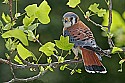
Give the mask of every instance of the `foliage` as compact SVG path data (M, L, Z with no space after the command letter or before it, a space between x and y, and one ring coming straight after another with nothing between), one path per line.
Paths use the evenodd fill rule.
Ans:
M68 7L74 8L82 1L80 0L68 0L70 1L66 4L70 6Z
M44 53L48 56L50 56L54 54L54 52L55 50L57 54L58 53L56 49L55 48L54 49L55 45L56 44L49 42L47 43L41 47L40 47L39 51L40 51Z
M69 70L71 75L72 75L75 73L82 73L82 70L78 68L77 69L78 63L77 64L76 63L74 68L70 68L69 64L65 62L68 55L71 55L71 50L74 45L74 44L69 42L69 36L65 37L61 35L59 40L54 40L53 42L55 43L50 42L44 43L46 44L41 44L42 43L38 40L39 38L39 34L36 34L36 31L38 27L38 25L47 24L51 21L50 20L49 14L51 10L51 8L46 0L45 0L38 6L37 4L33 4L29 5L24 9L26 12L22 14L16 12L15 16L13 18L12 16L8 14L2 13L2 17L3 21L0 20L0 27L1 31L0 32L2 37L5 41L5 45L7 49L10 53L5 53L5 57L6 55L7 59L11 59L10 58L14 52L18 52L14 55L14 60L20 64L24 65L25 64L24 61L28 62L26 66L29 66L29 62L30 63L30 67L29 70L34 72L38 69L40 74L48 70L54 72L54 68L57 68L52 64L59 63L55 66L60 66L60 70L65 71L63 70L67 69ZM122 71L122 65L125 61L125 59L122 58L119 53L124 51L119 47L116 47L124 45L125 39L123 38L125 34L125 23L123 19L124 18L125 20L125 11L122 15L122 16L117 12L114 10L112 11L113 15L113 20L111 28L111 32L109 32L107 27L101 27L101 29L106 33L104 34L110 38L114 37L116 46L115 45L112 49L112 54L118 53L119 56L121 60L120 59L119 63L121 66L120 70L117 71L123 72ZM97 3L95 3L91 4L86 12L83 11L79 5L81 2L81 0L69 0L69 2L65 5L67 5L72 8L74 8L78 7L81 12L82 12L84 17L89 21L90 21L90 17L96 15L99 17L103 17L104 20L102 24L106 26L108 25L108 19L109 11L106 12L106 9L102 8L99 8L99 4ZM29 42L38 42L40 45L39 50L41 52L41 56L37 58L33 53L26 48L29 46ZM44 53L45 54L47 58L47 60L46 58L47 63L43 65L39 65L40 64L39 61L41 58L41 57ZM23 17L22 23L24 24L19 26L18 25L16 22L16 21L19 17ZM52 59L53 55L57 60L57 62L54 62L53 57ZM5 0L2 2L8 4L8 0ZM29 60L29 59L30 57L34 59L30 62ZM94 22L95 25L100 25L98 24L97 24ZM109 5L108 1L107 4L108 5ZM61 66L58 64L62 64ZM32 64L33 66L32 68L31 66ZM38 65L36 69L36 65Z
M75 45L73 43L69 43L69 37L67 36L68 37L60 36L60 40L55 40L56 46L60 49L65 50L69 50Z
M88 9L99 16L100 17L104 17L102 16L106 13L106 9L101 9L103 8L100 9L98 8L99 4L95 3L91 5L90 6Z
M124 41L125 43L125 37L124 39L125 33L125 22L121 15L116 11L114 9L112 12L113 17L112 15L112 22L111 29L111 33L113 33L114 34L116 46L124 46L125 45ZM107 20L109 11L107 11L103 18L104 19L102 23L104 26L108 24L108 18ZM123 12L123 16L124 18L124 14ZM119 34L119 35L118 36L118 34Z

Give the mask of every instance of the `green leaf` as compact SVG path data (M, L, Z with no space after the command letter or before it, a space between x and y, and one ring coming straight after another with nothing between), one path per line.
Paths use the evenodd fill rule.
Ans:
M0 27L4 26L3 25L2 21L0 19Z
M124 51L122 49L117 47L113 47L112 52L113 54L120 51Z
M28 40L30 41L34 41L35 37L34 33L30 30L28 30Z
M10 30L2 34L2 37L5 38L13 37L18 39L26 46L28 46L28 41L26 35L22 30L16 29L14 30Z
M70 1L66 4L70 6L69 7L75 8L81 1L79 0L68 0Z
M3 11L2 16L2 18L6 23L10 23L11 21L11 19L9 15L7 13L7 17L4 13Z
M12 24L10 23L7 24L1 29L6 30L10 30L12 26Z
M118 31L118 29L123 28L124 33L125 31L125 22L122 18L121 16L117 11L113 10L112 11L112 18L113 16L112 20L111 31L112 32L114 33ZM104 20L102 23L102 25L107 26L108 25L108 21L109 11L107 11L103 18ZM119 22L118 23L118 21L119 21Z
M121 15L121 14L114 10L112 10L112 18L113 16L112 20L112 24L110 30L111 28L111 33L115 34L114 35L114 39L115 38L114 40L117 47L118 45L120 47L125 45L125 37L124 39L125 35L125 22ZM109 11L107 11L103 18L104 20L102 23L103 26L107 26L108 24L109 18L108 20L109 16Z
M88 18L90 17L90 13L91 12L87 11L85 16Z
M5 0L1 3L9 4L9 1L7 0Z
M98 16L101 17L105 16L103 15L106 14L106 9L102 9L102 7L98 12Z
M55 44L50 42L47 43L41 47L40 47L39 51L43 52L44 53L48 56L50 56L54 54L54 51L58 52L57 51L54 47L55 47Z
M53 68L52 68L49 66L47 66L46 71L48 69L53 72L54 71Z
M63 63L64 61L64 57L60 56L58 56L58 61L59 63Z
M45 70L43 66L40 66L40 71L43 72Z
M21 58L24 60L29 57L33 57L33 59L37 61L37 60L34 54L25 48L23 46L20 42L17 46L17 51Z
M32 31L37 28L40 23L34 23L36 24L32 24L31 26L28 26L28 30L31 30Z
M7 53L5 53L6 58L9 60L10 59L10 55Z
M73 49L71 48L75 45L73 43L69 43L69 37L67 36L68 37L60 36L60 40L55 40L56 46L60 49L64 50L68 50Z
M47 57L47 62L50 64L52 62L52 58L50 56L48 59Z
M34 16L30 17L26 16L25 17L23 20L24 27L25 26L30 26L33 22L35 19L35 17Z
M33 5L28 5L25 9L26 12L29 17L31 17L35 15L35 13L38 9L37 4L31 4Z
M40 5L38 8L38 10L35 14L39 21L43 24L48 24L50 21L50 19L48 15L49 14L51 9L46 0L44 0Z
M22 62L17 55L14 57L14 60L20 64L24 64Z
M123 64L125 61L125 59L123 59L119 61L119 64Z
M75 71L74 68L70 73L72 76L75 72Z
M78 70L74 70L78 73L83 73L81 71L83 70L79 69L76 69Z
M95 13L96 13L100 10L98 8L99 4L95 3L91 5L90 4L89 10L90 10Z
M118 70L118 72L122 72L122 68Z
M6 42L6 44L5 45L8 50L11 50L12 44L13 43L10 37Z
M61 65L60 70L64 71L63 70L69 65L67 64L66 64L62 66Z
M122 15L122 16L125 20L125 10Z

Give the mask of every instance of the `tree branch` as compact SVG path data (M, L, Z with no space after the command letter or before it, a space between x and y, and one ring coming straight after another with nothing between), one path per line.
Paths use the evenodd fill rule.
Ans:
M9 9L11 20L11 22L14 21L12 10L12 0L9 0Z
M11 62L8 61L10 60L7 60L0 58L0 63L2 63L10 65L11 64L14 69L20 69L33 68L37 68L41 66L46 67L46 66L50 66L50 67L54 68L58 66L65 65L63 64L68 64L81 63L82 61L82 59L78 60L66 60L62 63L57 62L53 62L49 64L33 64L29 62L28 61L28 65L21 65L15 64ZM10 83L18 81L25 81L25 82L34 80L39 78L40 76L45 74L48 70L48 69L45 70L41 73L40 71L38 75L31 77L22 79L20 78L16 78L16 77L7 82L4 83Z
M108 29L108 33L110 33L110 30L112 22L112 0L109 0L109 7L108 5L109 11L109 16ZM110 36L108 37L108 41L110 48L113 48L114 46L114 44Z
M31 77L22 79L18 78L14 78L7 82L3 82L6 83L10 83L20 81L24 82L23 81L25 82L30 81L32 81L39 78L41 75L41 73L39 73L35 76ZM46 69L43 73L46 73L47 71ZM45 74L43 74L43 75L44 75Z
M82 59L78 60L73 60L75 59L71 60L66 60L62 63L56 62L50 63L52 64L45 63L47 64L33 64L29 62L28 61L28 65L23 65L15 64L11 62L11 66L12 65L14 69L19 69L32 68L37 68L41 66L46 67L44 66L49 66L50 65L55 66L59 65L60 66L61 65L68 64L81 63L82 61ZM9 65L10 64L9 61L4 59L0 58L0 63L8 64Z

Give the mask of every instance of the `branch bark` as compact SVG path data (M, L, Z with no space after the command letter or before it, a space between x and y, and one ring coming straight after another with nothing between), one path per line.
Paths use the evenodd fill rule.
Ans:
M11 20L11 22L14 21L12 10L12 2L14 1L10 0L9 1L9 9Z

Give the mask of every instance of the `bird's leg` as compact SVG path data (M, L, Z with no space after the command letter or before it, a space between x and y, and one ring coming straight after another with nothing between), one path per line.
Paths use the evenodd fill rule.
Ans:
M74 59L77 60L79 59L78 54L78 49L76 48L72 48L72 50L75 55Z

